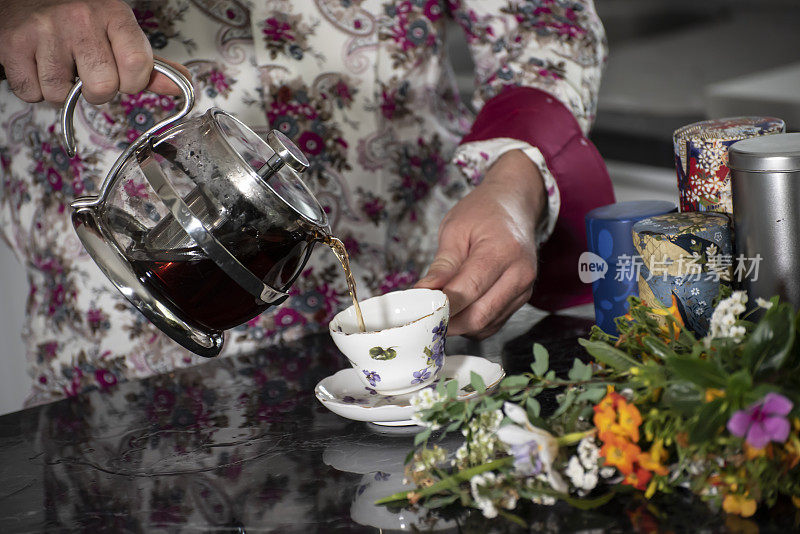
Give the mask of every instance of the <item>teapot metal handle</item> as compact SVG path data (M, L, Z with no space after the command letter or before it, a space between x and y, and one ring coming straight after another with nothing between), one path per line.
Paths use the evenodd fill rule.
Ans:
M108 173L100 188L98 195L93 197L83 197L75 200L72 204L73 208L87 207L95 205L107 196L107 189L121 167L134 153L137 149L148 141L157 132L185 117L192 108L195 100L194 90L189 80L179 71L163 61L156 59L154 63L154 70L163 74L178 86L184 98L182 107L174 114L159 122L144 132L121 153ZM73 122L74 110L82 89L82 81L78 80L69 93L60 114L61 135L61 143L70 158L76 154Z

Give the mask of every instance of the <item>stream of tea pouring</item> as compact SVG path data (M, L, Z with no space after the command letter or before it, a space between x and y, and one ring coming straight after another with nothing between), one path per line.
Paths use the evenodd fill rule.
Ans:
M334 254L338 259L344 269L349 291L352 298L360 332L366 332L366 328L357 295L355 281L350 267L349 256L343 242L339 239L329 234L320 237L321 241L330 247Z

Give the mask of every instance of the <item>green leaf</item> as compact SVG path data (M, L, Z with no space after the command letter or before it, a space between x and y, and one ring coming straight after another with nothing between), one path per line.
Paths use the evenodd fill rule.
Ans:
M663 403L679 412L687 415L691 414L703 403L704 395L704 390L692 383L687 381L679 381L668 384L665 389L662 398Z
M441 397L445 397L447 393L446 387L449 382L450 381L441 381L437 384L436 389L436 391L439 395Z
M580 393L576 399L576 402L581 402L588 401L594 404L598 402L606 395L607 391L606 386L596 386L594 387L589 387L584 391Z
M480 375L473 371L470 371L470 385L472 386L473 390L479 393L483 393L486 389L485 383Z
M502 381L500 385L501 389L514 391L523 388L528 384L529 380L526 376L522 375L512 375L507 377Z
M727 422L727 415L722 399L715 399L714 401L703 404L697 413L697 419L689 433L689 441L693 444L699 444L707 442L717 435Z
M538 400L532 397L529 397L526 402L527 411L531 417L539 417L541 409L540 402L539 404Z
M665 360L671 357L676 357L676 354L669 346L659 339L653 336L645 336L642 341L645 346L650 352L652 354L662 360Z
M556 417L562 414L567 411L574 402L577 396L577 391L573 388L567 391L565 395L564 399L559 406L552 415L551 417Z
M631 368L640 364L622 351L602 342L591 341L584 339L579 339L579 342L587 351L591 355L597 360L619 371L627 371Z
M375 357L383 354L384 350L380 347L374 347L368 350L371 357Z
M774 305L767 311L748 338L743 348L742 359L755 376L763 375L779 370L787 359L795 339L794 315L790 303Z
M534 361L531 366L533 372L536 377L543 377L549 368L549 355L547 349L542 345L538 343L534 343L533 349Z
M498 512L500 516L514 523L523 528L528 528L528 525L523 519L516 515L501 509L499 509Z
M445 428L445 433L447 433L452 432L456 430L461 426L462 422L461 420L457 420L450 423L446 429Z
M430 436L432 432L432 428L428 428L415 435L414 442L414 446L416 447L426 441Z
M456 399L458 392L458 383L455 379L451 379L453 380L448 381L446 385L447 397L451 399Z
M444 507L456 501L459 497L459 495L450 495L448 496L435 496L430 498L425 501L425 507L429 509L438 508Z
M591 366L582 362L579 358L575 358L573 362L573 366L568 373L568 378L573 381L582 381L589 380L592 375L592 371Z
M723 388L726 383L726 376L724 372L717 363L710 360L704 360L687 357L671 357L666 360L667 369L679 378L693 383L703 388Z

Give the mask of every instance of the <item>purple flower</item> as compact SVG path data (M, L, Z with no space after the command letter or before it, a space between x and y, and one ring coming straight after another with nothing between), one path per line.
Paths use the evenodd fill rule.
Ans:
M368 382L371 386L375 387L377 383L382 380L377 372L373 371L362 370Z
M412 380L412 384L416 384L421 383L427 380L431 377L431 374L427 367L418 371L413 372L414 379Z
M770 441L783 442L787 439L790 429L790 425L786 415L791 411L793 404L788 398L776 393L768 393L762 400L752 405L745 410L736 411L728 422L727 427L731 434L740 437L746 436L746 442L751 446L757 449L764 448Z
M531 476L536 475L542 472L543 468L542 462L538 457L538 445L533 441L525 443L512 445L511 452L514 457L513 465L518 472L527 476Z

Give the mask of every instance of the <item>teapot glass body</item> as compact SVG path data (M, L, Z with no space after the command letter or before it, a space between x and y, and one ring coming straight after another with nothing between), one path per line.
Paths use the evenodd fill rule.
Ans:
M309 164L293 144L278 132L270 131L265 140L234 117L214 107L201 116L175 123L184 111L144 133L117 161L96 196L77 199L73 204L73 225L89 254L122 294L159 328L182 345L199 354L212 357L221 351L225 330L245 322L289 297L287 292L303 268L316 242L329 234L326 215L298 175ZM72 121L62 119L69 148ZM71 114L70 99L64 113ZM183 87L186 102L192 99Z

